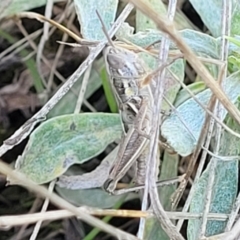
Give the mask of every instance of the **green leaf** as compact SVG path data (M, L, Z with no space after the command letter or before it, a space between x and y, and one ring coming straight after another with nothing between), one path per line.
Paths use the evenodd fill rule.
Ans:
M231 68L232 72L234 72L238 70L239 68L240 70L240 59L239 57L231 56L229 57L228 58L228 64L231 64Z
M206 34L190 29L180 30L179 32L186 43L197 55L203 56L207 56L211 57L215 59L219 59L220 55L221 37L215 38ZM138 32L134 35L134 28L130 27L128 23L123 23L120 28L116 34L117 39L121 41L127 40L137 45L142 47L146 47L156 42L161 41L162 35L160 31L154 29L150 29L143 31ZM230 43L229 46L229 55L232 55L234 51L238 50L234 44ZM170 47L171 51L177 49L176 45L171 41ZM235 37L239 40L239 36Z
M179 154L182 156L187 156L193 152L198 139L200 134L201 129L203 125L206 113L192 97L177 108L177 113L173 112L170 116L166 118L161 127L161 132L162 136L166 139L168 144ZM229 76L223 80L222 88L231 101L235 102L240 92L240 73L239 71ZM208 89L196 95L197 98L206 108L211 97L212 93L210 89ZM191 135L182 122L182 119L193 135ZM227 113L225 109L224 112L223 117L225 117ZM177 116L180 115L181 119Z
M100 21L98 17L97 16L96 11L97 9L100 14L102 18L107 30L109 30L111 26L115 19L117 7L118 5L118 0L107 0L109 1L101 0L74 0L74 2L76 10L81 27L81 31L82 35L85 39L92 40L101 40L105 38L106 38L102 30L102 26Z
M230 214L233 204L235 200L238 189L238 160L222 161L224 160L220 159L214 159L217 161L217 165L215 171L215 175L213 187L212 192L212 197L210 207L210 212L217 213L221 213ZM205 207L205 200L207 187L209 180L209 171L212 159L212 158L207 168L202 175L194 189L194 193L191 204L190 208L190 212L195 213L202 213ZM221 148L219 152L219 156L233 156L240 155L240 151L239 148L240 142L239 138L233 136L228 132L224 131L221 137L221 142L220 144ZM226 221L207 221L206 236L214 235L223 233L226 226ZM189 240L196 240L198 236L200 229L201 224L201 220L189 220L188 225L187 231ZM227 125L235 131L239 133L240 131L240 126L228 116L227 119Z
M17 170L23 173L30 179L39 184L48 182L63 174L71 165L84 163L104 150L108 144L121 137L122 129L120 119L118 114L94 113L86 113L82 114L72 114L56 117L49 120L40 125L31 135L23 154L17 162L16 165Z
M144 14L141 11L137 10L136 13L136 32L143 31L147 29L157 29L156 24L151 20ZM166 12L166 8L162 1L154 0L143 0L143 2L145 2L155 8L153 9L159 13L159 14L166 15L167 11Z
M108 74L107 73L106 68L103 68L101 72L101 75L102 83L105 95L110 109L112 113L114 113L118 112L118 107L112 90L110 82L108 78Z
M212 191L212 197L210 209L210 212L217 213L224 213L229 214L231 210L232 205L236 196L237 189L238 175L237 171L238 167L238 163L236 160L227 162L224 162L218 159L219 163L217 165L215 174L214 187ZM194 189L194 195L191 203L190 212L193 213L202 213L205 207L204 202L205 204L206 191L208 183L209 175L209 165L208 168L205 170ZM224 232L224 229L227 223L223 221L208 221L206 233L206 237ZM201 220L189 220L187 232L188 232L188 240L197 240L200 229L201 224Z
M194 8L200 16L202 20L207 27L211 32L213 36L217 37L221 36L222 26L221 27L222 21L222 16L223 10L222 1L216 0L190 0L191 3ZM233 0L232 3L232 7L233 11L231 25L231 35L235 35L240 34L240 26L239 28L240 15L239 10L240 12L240 5L238 0Z
M178 92L178 94L174 103L174 106L177 107L183 103L190 98L191 98L190 94L186 89L182 89L182 90ZM206 85L201 81L199 81L188 85L188 89L195 95L198 93L199 93L206 89Z
M225 36L226 40L227 39L234 44L240 48L240 40L237 38Z
M229 50L228 48L229 54L228 54L229 56L233 55L237 55L239 58L240 53L239 55L240 51L238 50L240 50L238 45L240 40L240 36L235 36L234 38L230 37L226 37L229 41ZM220 44L221 39L219 38L218 40Z
M194 8L200 16L203 22L215 37L217 37L221 35L221 21L222 15L221 17L222 11L222 1L216 0L207 0L209 1L203 0L190 0L190 2Z
M157 29L156 24L140 11L138 9L136 12L136 32L143 31L147 29ZM174 24L176 25L177 29L187 29L185 28L191 29L195 27L183 13L180 9L177 9L174 19ZM151 5L153 9L159 13L157 14L165 15L166 17L167 13L166 6L162 1L154 0L143 0L146 2Z
M231 72L236 72L240 67L240 41L239 36L231 37L224 36L229 40L229 54L230 52L228 59L228 70Z
M161 164L161 171L159 180L164 180L172 178L177 177L178 169L179 156L176 154L169 154L169 153L165 151L164 154L163 161ZM175 190L176 188L176 183L175 185L165 186L159 188L159 192L160 200L165 210L171 210L171 196Z
M240 28L239 24L240 20L240 2L237 0L233 0L233 4L232 6L233 12L231 24L231 34L232 36L236 35L240 35Z

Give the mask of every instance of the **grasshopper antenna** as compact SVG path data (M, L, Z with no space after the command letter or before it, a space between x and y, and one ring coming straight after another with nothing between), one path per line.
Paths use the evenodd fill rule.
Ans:
M109 43L113 48L114 46L114 45L111 39L108 34L106 27L97 9L96 12L96 13L101 23L102 27L102 29Z

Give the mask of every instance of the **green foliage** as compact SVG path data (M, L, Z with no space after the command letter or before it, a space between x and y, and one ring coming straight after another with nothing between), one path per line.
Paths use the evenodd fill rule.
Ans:
M46 183L60 176L67 171L67 175L85 175L78 165L68 171L68 168L74 164L81 164L89 160L103 151L109 143L120 137L122 131L119 116L115 114L93 113L91 114L71 114L53 118L42 124L32 133L27 146L23 154L17 162L17 168L38 184ZM206 113L185 89L180 91L180 84L175 80L184 81L185 60L179 59L169 66L166 72L167 84L168 84L165 96L171 103L175 104L177 111L168 116L161 126L161 134L179 155L186 156L193 152L205 119ZM216 59L221 59L221 20L222 8L221 1L215 0L189 0L213 36L191 29L186 29L179 31L183 39L192 50L199 56ZM115 19L118 4L117 0L102 1L88 0L74 0L83 38L89 40L101 40L105 38L101 24L96 14L98 9L108 31ZM238 162L234 160L227 162L218 159L210 210L214 212L229 213L236 196L238 176ZM233 0L233 9L231 33L228 55L228 61L230 73L227 78L223 80L223 90L234 104L240 93L240 74L239 70L240 65L239 54L240 40L234 35L240 35L240 5L237 0ZM162 39L162 33L156 29L156 25L137 10L135 29L124 22L115 37L121 41L126 40L138 46L145 48ZM57 186L57 192L64 198L77 205L85 205L104 208L111 207L122 197L116 196L110 196L99 188L89 189L70 190ZM117 106L108 81L105 68L102 66L99 74L93 71L90 77L86 97L90 96L101 85L100 78L101 78L106 98L112 113L117 112ZM207 185L209 177L210 162L200 179L195 188L195 193L191 205L191 212L203 213ZM226 156L239 155L239 140L224 132L221 139L222 146L220 154ZM169 178L177 175L178 156L165 153L162 167L161 178ZM60 114L73 112L76 102L76 97L70 92L59 102L56 108L48 115L52 117ZM153 217L146 220L145 238L153 240L158 239L169 239ZM203 82L196 82L188 87L206 108L212 94L210 90L206 89ZM13 1L9 7L4 12L4 16L45 4L46 0L39 1L33 5L24 5L26 1ZM207 236L223 232L226 222L208 221L207 230ZM196 240L200 227L200 220L190 220L188 227L188 240ZM169 199L176 186L160 189L161 201L165 209L170 209ZM150 73L157 68L157 59L148 54L139 53ZM148 2L161 14L166 14L166 9L161 1L151 0ZM219 74L212 65L206 65L215 78ZM237 131L239 126L227 119L227 124ZM41 92L41 86L37 85L38 76L33 74L37 91ZM171 41L170 50L177 50L175 43ZM80 88L81 80L74 87L77 92ZM25 2L17 8L13 4ZM169 109L168 105L164 102L163 109ZM226 110L223 115L222 122L227 114ZM160 47L157 43L155 50ZM130 195L130 199L137 195ZM182 124L182 119L186 125Z
M32 133L24 152L16 164L19 171L23 173L32 180L39 184L48 182L63 174L71 165L83 163L102 152L108 144L120 137L122 132L120 120L118 114L92 113L85 113L83 114L73 114L65 115L53 118L43 123Z
M161 127L161 132L162 136L166 139L169 144L176 152L182 156L187 156L193 152L194 150L202 128L206 114L205 110L192 98L190 98L178 107L177 108L177 113L173 112L164 122ZM239 71L222 80L223 82L222 87L226 94L233 103L237 100L240 92L240 73ZM206 108L212 95L211 90L207 89L202 92L196 95L196 97ZM228 111L224 110L223 112L223 120L226 115ZM181 119L177 116L180 115ZM185 125L181 122L184 121ZM186 129L185 124L187 127Z
M240 43L239 36L235 36L237 37L225 37L229 40L230 44L233 43L229 46L233 49L232 50L231 54L232 53L228 58L228 67L231 72L237 71L240 67Z
M191 3L200 16L202 20L207 27L211 32L213 36L217 37L221 36L222 26L221 27L222 19L222 15L223 7L222 2L224 1L214 0L207 0L209 1L201 0L190 0ZM238 0L232 0L232 6L233 12L232 10L231 30L231 34L232 36L236 35L240 33L239 20L240 22L240 14L239 12L240 8L240 4Z
M105 67L103 70L102 68L101 75L102 83L104 91L106 98L107 101L110 109L112 113L114 113L118 112L118 107L114 96L113 93L110 82L108 78L107 72Z
M185 89L181 89L178 93L178 94L174 103L174 106L177 107L190 98L191 98L191 96L189 92ZM198 81L188 85L188 89L195 95L201 92L206 89L206 85L202 81Z
M91 0L74 0L74 2L76 10L81 27L81 33L84 38L90 40L101 40L105 38L105 36L102 30L102 26L96 13L97 9L100 14L102 19L106 26L106 29L109 30L111 26L111 23L114 22L115 17L118 3L118 0L99 1Z
M225 161L219 158L212 158L209 163L207 169L203 173L194 189L194 195L191 203L190 212L195 213L202 213L205 207L204 203L206 198L206 193L209 180L209 171L213 160L217 161L216 168L214 174L214 182L212 192L211 203L210 208L210 212L219 213L230 213L237 194L238 186L238 160L234 160ZM228 132L224 131L221 137L221 148L219 152L220 156L239 156L240 154L240 150L239 148L240 142L239 138L233 136ZM226 225L226 221L208 221L207 226L206 232L206 236L215 235L224 232ZM201 220L188 220L188 240L194 240L198 239L198 235L200 230ZM228 115L226 121L228 126L235 131L239 133L240 131L240 126Z

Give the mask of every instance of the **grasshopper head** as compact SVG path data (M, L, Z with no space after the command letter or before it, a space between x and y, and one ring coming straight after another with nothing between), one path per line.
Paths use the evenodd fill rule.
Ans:
M143 62L141 60L136 53L127 50L119 47L115 47L109 46L104 51L106 65L107 65L108 72L111 76L116 77L123 77L121 78L128 77L139 78L146 73Z

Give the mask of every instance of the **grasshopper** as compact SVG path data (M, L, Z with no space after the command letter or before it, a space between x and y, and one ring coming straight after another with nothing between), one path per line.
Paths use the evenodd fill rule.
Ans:
M111 194L117 193L115 189L118 182L126 173L135 162L137 163L137 184L142 184L145 174L145 165L146 155L148 151L148 137L150 133L150 125L152 114L153 99L151 90L149 86L142 86L141 84L147 74L145 70L144 65L138 55L127 50L111 46L108 46L104 52L107 70L110 80L110 82L118 104L124 131L124 135L121 140L116 162L111 171L107 180L104 185L104 189Z
M109 43L109 46L105 48L104 53L105 64L109 77L111 86L118 104L120 114L123 126L124 134L121 140L119 149L115 163L109 174L109 177L104 184L104 189L108 192L112 194L116 193L115 189L118 182L126 173L135 162L137 163L137 183L142 184L145 177L145 165L148 141L150 132L150 123L152 118L153 98L151 90L149 85L144 86L142 85L143 81L148 75L143 62L135 53L119 47L114 46L107 33L107 31L99 13L97 12L100 21L101 21L103 30Z

